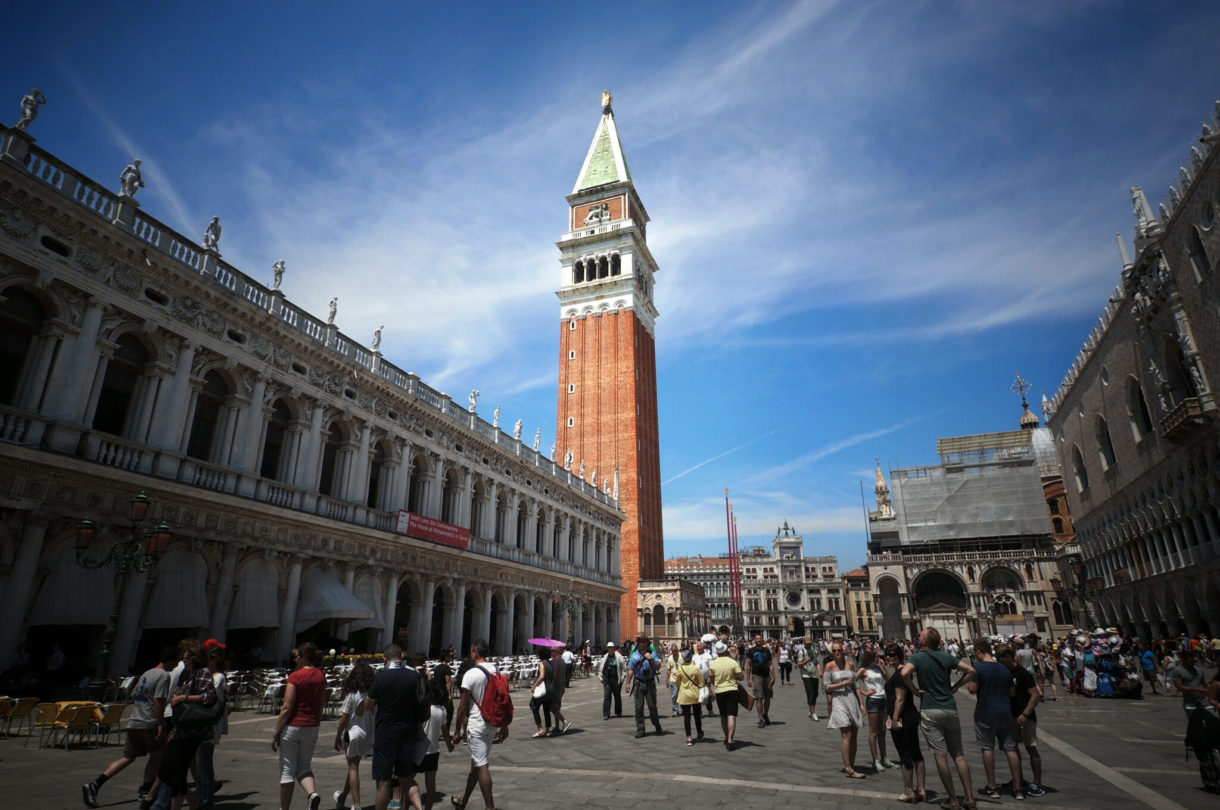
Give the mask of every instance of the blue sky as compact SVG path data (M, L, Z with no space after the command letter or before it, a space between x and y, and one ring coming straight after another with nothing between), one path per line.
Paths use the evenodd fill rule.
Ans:
M1220 93L1220 5L1083 2L462 4L424 3L95 4L50 2L9 11L0 120L15 124L20 96L37 85L50 100L31 129L41 145L112 188L130 157L144 160L143 209L196 239L212 215L221 216L225 259L269 283L274 260L287 260L286 296L318 314L338 295L340 329L364 343L385 322L384 354L460 402L477 386L481 412L495 408L554 442L558 345L558 239L567 225L566 201L598 121L602 88L612 89L618 126L639 192L651 215L650 245L659 265L657 342L667 555L724 550L723 488L731 488L743 546L766 542L785 518L805 535L807 551L838 554L844 570L864 561L861 480L870 491L874 456L888 468L934 463L937 437L1015 428L1021 408L1010 387L1016 371L1052 396L1119 277L1116 231L1131 241L1130 185L1142 185L1156 207Z

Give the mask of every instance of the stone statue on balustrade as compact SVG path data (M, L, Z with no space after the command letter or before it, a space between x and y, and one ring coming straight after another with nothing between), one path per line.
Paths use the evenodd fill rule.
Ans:
M280 290L286 266L285 260L277 260L273 265L274 276L273 289L276 290Z
M203 236L202 243L203 250L219 253L218 249L218 245L222 230L218 216L214 216L212 220L207 227Z
M46 104L47 100L44 94L38 88L33 88L30 93L24 96L20 102L21 112L21 116L15 128L22 130L26 130L31 123L35 120L38 114L40 106Z
M134 159L122 172L120 176L120 198L126 198L132 202L135 202L134 198L138 190L146 185L142 178L140 167L141 159Z
M379 353L382 340L382 333L385 325L380 325L374 332L371 348L374 353Z
M538 451L540 445L541 437L541 428L537 428L533 444L533 450Z
M519 418L514 425L514 429L513 433L514 437L519 442L521 439L523 428L523 420Z
M555 460L555 456L557 449L557 442L552 445L549 458L553 461Z
M568 450L565 454L563 464L563 468L566 470L570 468L574 460L574 456L571 450Z
M501 409L498 404L493 412L493 427L499 428L500 425Z
M579 475L582 480L585 478L586 469L584 460L582 459L579 466Z
M469 412L473 414L476 412L477 405L477 401L480 395L480 391L478 389L474 389L470 392L469 399Z
M334 325L337 314L337 297L333 297L329 302L328 325Z

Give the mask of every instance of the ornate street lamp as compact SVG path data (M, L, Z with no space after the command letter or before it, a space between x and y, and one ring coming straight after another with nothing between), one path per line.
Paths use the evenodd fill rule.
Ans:
M152 501L142 492L130 500L128 518L130 525L129 538L115 543L103 557L93 557L88 553L100 531L88 517L76 525L75 544L76 562L80 567L91 570L111 565L115 566L113 603L105 630L94 678L94 683L104 683L109 674L109 666L114 639L119 625L121 606L127 582L131 575L149 572L167 549L173 537L170 527L164 522L140 536L139 526L146 518Z

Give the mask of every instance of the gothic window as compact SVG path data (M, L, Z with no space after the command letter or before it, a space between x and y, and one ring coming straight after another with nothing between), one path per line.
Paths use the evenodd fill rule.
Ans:
M1198 282L1210 275L1212 268L1211 264L1197 229L1191 227L1188 246L1195 277Z
M92 425L95 430L116 435L126 435L128 428L129 412L135 400L135 396L146 365L150 359L149 353L140 340L132 335L126 334L119 337L114 353L108 362Z
M16 404L18 390L27 356L46 316L45 310L37 298L25 291L11 286L0 293L0 404L11 405Z
M1035 579L1032 565L1030 563L1026 563L1024 567L1026 578L1028 581L1032 581Z
M1098 415L1095 420L1095 433L1102 470L1106 471L1115 465L1116 461L1115 453L1106 421L1102 416Z
M618 276L621 272L621 260L619 254L616 253L611 256L610 263L610 276Z
M1165 361L1167 382L1173 406L1196 395L1190 382L1185 359L1178 341L1172 337L1166 337L1163 344L1163 354Z
M213 451L216 429L229 393L229 388L221 374L213 370L205 374L204 385L197 396L195 411L188 442L187 455L193 458L209 461L214 460Z
M1141 386L1134 377L1129 377L1127 384L1127 408L1133 437L1137 443L1153 431L1153 425L1150 413Z
M579 261L575 263L574 270L574 283L583 283L585 276L585 266L583 261Z
M1061 518L1057 517L1052 519L1053 529L1054 534L1062 534L1064 530L1063 527L1063 522Z
M598 259L597 272L597 278L601 279L609 276L609 266L607 257L603 256Z
M283 400L277 399L273 405L271 417L267 427L260 470L260 475L265 478L282 481L287 479L287 471L282 469L282 453L291 420L291 413Z
M974 582L975 580L975 570L973 566L967 566L967 574L969 581Z
M1052 515L1056 515L1060 514L1060 504L1058 498L1051 498L1048 502L1050 512Z
M323 450L321 474L319 485L319 493L328 496L333 495L336 489L337 469L340 459L340 452L343 442L343 434L338 424L332 424L328 432Z
M1073 445L1072 452L1072 465L1076 488L1078 492L1083 492L1089 485L1087 470L1084 463L1083 457L1078 446Z

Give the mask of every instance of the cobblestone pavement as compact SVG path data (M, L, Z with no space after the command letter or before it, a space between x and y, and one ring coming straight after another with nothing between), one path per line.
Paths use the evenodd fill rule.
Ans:
M670 807L898 807L902 783L900 771L871 772L866 733L856 763L869 777L851 781L840 774L839 733L807 718L801 685L777 685L771 727L757 729L756 717L741 714L737 751L725 751L718 719L705 719L706 740L686 747L681 718L662 717L665 734L636 739L629 704L624 717L602 721L600 686L595 679L576 679L566 696L564 709L574 726L561 738L535 740L525 692L514 692L517 712L510 739L494 747L492 765L496 803L505 809L530 805L625 808L647 804ZM1219 806L1220 798L1202 791L1196 759L1183 756L1185 721L1179 699L1157 696L1138 701L1065 698L1039 706L1039 737L1048 794L1024 802L1025 807L1086 808L1152 807L1162 810ZM0 739L0 778L4 808L83 808L80 787L120 754L121 747L40 750L19 738ZM232 715L230 733L216 749L215 767L222 786L215 806L232 810L276 807L278 793L276 757L269 744L275 716L246 710ZM324 722L314 765L325 809L344 774L343 758L332 749L334 720ZM101 806L136 809L139 762L110 781L101 792ZM462 788L469 761L461 745L453 754L441 754L438 807L449 807L447 795ZM958 698L975 790L985 784L981 759L973 740L973 698L963 691ZM980 809L1017 804L1010 795L991 800L975 794ZM361 772L367 808L373 805L368 765ZM928 789L940 794L941 785L929 758ZM998 781L1007 781L1007 766L1001 757ZM481 810L483 804L476 788L470 807ZM306 806L298 788L293 807Z

